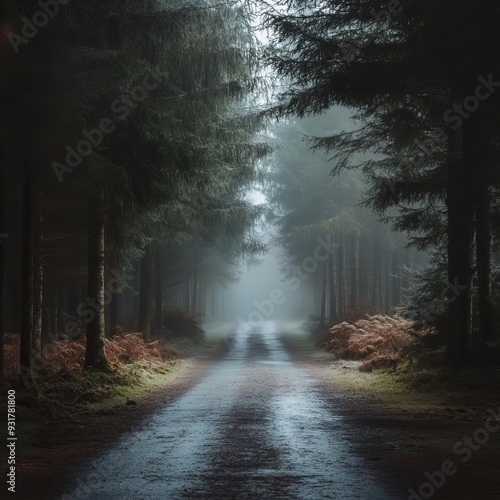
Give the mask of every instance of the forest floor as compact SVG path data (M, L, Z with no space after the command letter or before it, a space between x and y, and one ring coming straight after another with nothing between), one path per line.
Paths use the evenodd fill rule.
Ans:
M404 386L398 379L382 373L359 373L356 362L339 361L313 345L296 324L277 323L237 336L235 346L223 335L208 338L206 342L162 378L161 384L129 395L119 403L102 406L70 418L21 409L20 418L31 425L19 428L17 498L35 499L70 498L112 499L117 498L139 498L308 499L411 498L408 489L413 488L423 498L448 499L499 499L500 432L485 431L485 419L500 410L499 394L483 388L429 393ZM449 475L438 473L444 466Z

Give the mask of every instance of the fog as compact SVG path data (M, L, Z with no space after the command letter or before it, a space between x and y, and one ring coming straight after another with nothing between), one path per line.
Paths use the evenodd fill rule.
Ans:
M300 289L291 289L290 280L285 279L281 270L284 255L281 249L273 247L262 258L259 264L250 266L242 265L240 278L238 282L225 288L222 295L224 306L224 315L227 320L248 324L254 326L266 319L298 319L304 311L304 298L301 293Z
M404 249L408 241L405 236L391 230L391 225L382 223L376 213L360 204L366 199L368 187L360 171L347 169L332 173L337 161L325 152L311 149L311 138L356 130L359 125L348 108L335 106L322 115L291 119L272 126L266 131L274 149L262 166L266 172L264 187L256 184L248 190L245 200L265 208L265 214L255 228L254 238L269 247L267 252L253 256L251 264L242 258L234 283L219 290L217 317L258 328L266 320L306 319L312 317L320 321L341 322L349 312L361 317L369 311L390 314L401 304L404 288L408 283L408 269L416 265L420 268L427 259L424 253ZM361 165L378 157L374 152L353 152L350 162ZM398 208L390 210L391 215L399 215Z

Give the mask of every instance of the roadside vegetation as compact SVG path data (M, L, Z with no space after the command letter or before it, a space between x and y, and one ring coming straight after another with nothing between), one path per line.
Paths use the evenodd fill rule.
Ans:
M415 329L415 324L399 316L366 315L364 319L342 323L323 329L314 329L312 333L314 342L335 357L339 361L334 365L332 373L334 380L346 389L371 395L386 404L410 411L452 412L465 418L484 413L485 409L495 404L500 385L500 366L495 363L458 367L447 358L446 349L436 331Z
M34 409L54 415L74 416L87 411L93 412L123 404L137 404L136 399L149 390L164 385L168 376L188 362L191 353L197 349L204 338L205 334L198 319L194 315L174 309L165 312L164 319L168 329L168 336L145 339L141 332L126 332L117 327L114 334L105 340L104 351L109 364L108 371L85 369L86 338L82 337L78 339L72 339L64 336L43 345L43 365L39 365L29 384L24 384L20 377L19 363L20 347L20 335L10 334L5 335L5 385L16 387L18 407Z

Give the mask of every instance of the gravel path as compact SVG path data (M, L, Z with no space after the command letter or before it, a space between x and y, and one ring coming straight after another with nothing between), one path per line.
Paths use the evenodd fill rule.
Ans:
M402 498L406 487L379 467L373 467L359 455L359 441L355 445L352 438L358 431L330 397L322 381L314 378L306 363L293 352L293 345L285 341L278 322L266 322L262 328L238 331L230 351L213 365L206 374L179 397L156 410L139 428L125 435L91 463L80 467L75 473L65 499L121 500L152 499L354 499L386 500Z

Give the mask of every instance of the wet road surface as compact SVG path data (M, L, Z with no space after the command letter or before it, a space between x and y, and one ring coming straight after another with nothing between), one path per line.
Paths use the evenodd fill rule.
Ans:
M357 452L351 438L356 429L328 397L320 380L315 380L299 360L295 359L283 337L279 323L268 322L258 329L240 329L228 354L216 363L203 379L178 398L157 411L137 430L125 436L85 468L80 469L73 480L74 488L61 498L66 500L84 498L100 500L145 499L356 499L388 500L405 497L403 488L369 466Z

